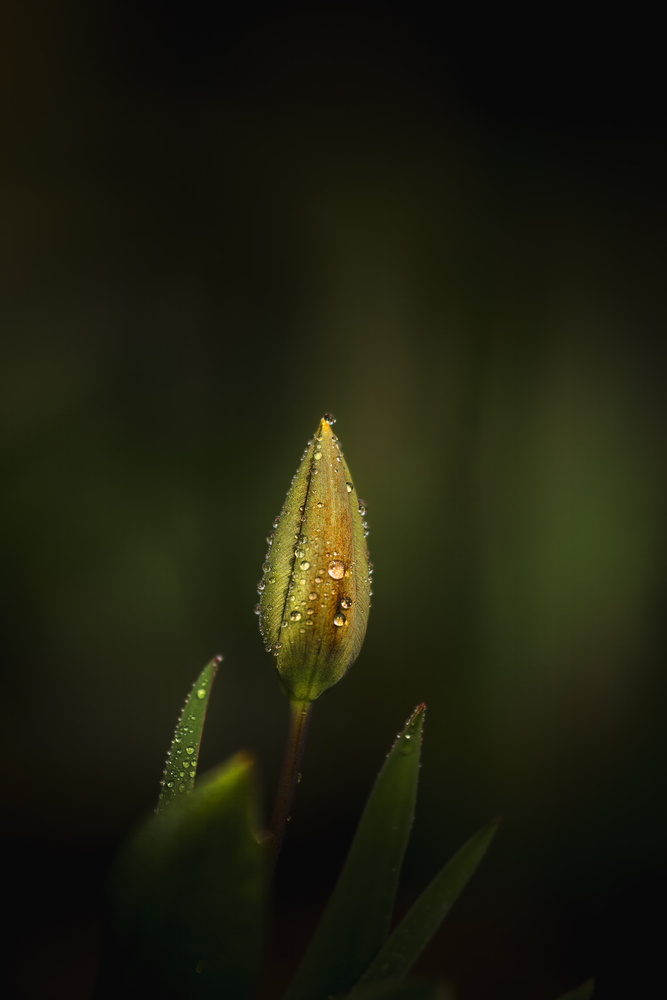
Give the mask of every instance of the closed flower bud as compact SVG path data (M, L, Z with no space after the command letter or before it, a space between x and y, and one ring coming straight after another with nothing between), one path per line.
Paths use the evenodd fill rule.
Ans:
M333 417L325 415L305 452L269 541L263 578L259 585L260 601L258 608L261 632L267 649L276 655L278 673L284 690L297 701L313 701L342 677L357 657L366 632L371 590L363 501L359 501L353 481L332 427Z

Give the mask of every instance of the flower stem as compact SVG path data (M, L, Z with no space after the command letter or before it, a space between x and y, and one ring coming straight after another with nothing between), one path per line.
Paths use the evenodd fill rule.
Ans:
M290 716L288 732L273 812L270 820L268 846L272 871L274 867L281 849L298 780L313 703L290 700Z

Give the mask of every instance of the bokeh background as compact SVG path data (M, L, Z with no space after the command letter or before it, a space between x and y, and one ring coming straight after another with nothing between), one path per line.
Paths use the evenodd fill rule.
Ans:
M368 505L376 588L366 643L355 669L317 705L275 896L277 918L262 998L280 996L335 878L368 790L394 735L418 702L428 703L420 796L399 905L404 908L465 838L495 813L504 820L491 854L419 967L449 983L459 1000L547 1000L595 972L601 997L649 995L660 962L666 880L665 573L664 227L666 150L657 31L644 19L595 22L559 13L523 17L385 3L252 5L246 11L166 2L3 4L0 31L1 152L0 515L4 871L8 994L28 1000L85 1000L91 992L105 874L121 837L155 801L166 747L187 689L212 654L224 653L202 745L203 766L245 746L259 756L267 810L282 751L287 711L252 615L266 540L306 441L330 409L358 489Z

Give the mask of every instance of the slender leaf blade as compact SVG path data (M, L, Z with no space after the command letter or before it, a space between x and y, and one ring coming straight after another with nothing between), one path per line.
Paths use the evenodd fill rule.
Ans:
M239 753L198 784L194 792L175 800L164 813L150 816L122 852L111 879L111 905L114 951L111 963L107 962L107 977L95 996L160 1000L218 1000L222 996L246 998L254 986L263 943L268 889L266 858L255 827L256 803L252 759Z
M559 1000L590 1000L594 992L595 982L594 978L590 978L579 986L567 992L560 997Z
M156 813L160 813L181 795L193 792L201 737L212 684L222 657L217 656L203 669L190 692L176 726L173 740L166 761Z
M296 976L287 994L287 1000L310 1000L314 997L325 997L345 992L351 988L382 946L388 932L400 869L412 824L416 795L424 709L421 704L412 716L392 747L370 795L339 879Z
M436 931L482 860L498 828L499 820L492 821L470 838L430 884L396 928L359 980L357 987L349 994L356 1000L361 995L360 988L383 980L401 980L408 972Z

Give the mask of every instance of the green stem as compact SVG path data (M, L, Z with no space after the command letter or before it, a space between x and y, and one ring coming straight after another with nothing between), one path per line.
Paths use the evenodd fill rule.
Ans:
M290 700L290 717L287 738L273 812L270 821L268 847L272 869L274 868L281 849L298 780L313 703Z

